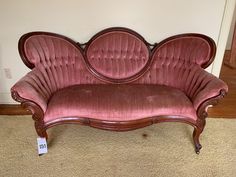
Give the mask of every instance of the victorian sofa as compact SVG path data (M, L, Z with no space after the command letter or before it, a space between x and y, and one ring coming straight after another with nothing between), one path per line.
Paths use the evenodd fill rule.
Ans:
M216 46L213 40L206 35L193 33L176 35L154 44L150 44L140 35L131 29L115 27L106 29L96 34L85 44L78 43L67 37L57 34L46 32L31 32L22 36L19 41L19 52L24 64L32 70L16 83L11 89L13 99L21 103L21 105L31 111L38 136L47 138L46 130L56 125L68 123L76 123L106 130L121 131L126 131L144 127L158 122L182 122L193 126L193 139L196 153L199 153L202 146L199 141L199 137L205 127L208 106L216 104L226 93L228 88L224 82L203 69L212 64L216 51Z

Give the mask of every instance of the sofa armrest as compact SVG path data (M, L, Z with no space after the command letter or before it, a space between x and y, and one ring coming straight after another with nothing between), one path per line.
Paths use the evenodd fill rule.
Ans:
M47 103L52 93L52 91L50 88L50 87L46 81L45 77L43 75L38 69L35 69L33 70L27 74L21 79L11 88L11 92L13 96L13 99L15 99L17 101L23 103L21 102L29 101L37 104L42 110L45 114L45 112L47 108ZM18 95L16 96L13 95Z
M226 94L228 91L228 86L223 81L211 74L202 69L199 68L198 71L197 78L195 78L195 84L192 86L191 91L188 96L189 96L193 103L194 108L195 108L197 111L201 104L210 99L218 96L222 94L221 92L224 91Z

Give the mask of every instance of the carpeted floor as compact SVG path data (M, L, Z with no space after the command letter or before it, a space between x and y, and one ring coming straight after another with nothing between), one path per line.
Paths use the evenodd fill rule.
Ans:
M35 177L39 176L74 177L159 177L236 177L236 119L207 119L207 125L201 137L201 141L203 148L199 156L195 154L192 142L192 127L188 125L179 123L163 123L150 126L145 128L127 132L110 132L79 125L62 125L49 129L49 153L39 157L37 154L36 143L36 134L30 116L0 116L0 177Z

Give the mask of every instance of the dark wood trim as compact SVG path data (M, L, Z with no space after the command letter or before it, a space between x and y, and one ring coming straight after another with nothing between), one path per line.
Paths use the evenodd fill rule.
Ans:
M20 39L19 44L19 51L23 61L31 69L35 66L27 58L24 48L25 43L30 36L35 35L46 35L58 37L65 40L69 42L76 47L84 58L86 66L92 74L101 80L106 81L113 83L123 83L133 81L137 79L143 75L147 71L151 64L155 53L161 46L170 41L178 38L189 37L194 37L203 39L207 42L210 47L210 55L206 62L202 63L200 67L205 68L211 64L214 58L216 51L216 46L213 40L207 36L200 34L190 33L173 36L162 41L158 44L155 44L155 47L151 49L150 44L147 43L143 37L134 31L127 28L119 28L109 28L102 31L98 33L93 37L90 40L86 45L84 49L74 41L64 36L53 33L43 32L32 32L25 35ZM132 76L128 78L117 79L107 78L100 74L95 71L90 64L86 57L87 50L91 43L98 37L106 33L115 32L115 31L128 33L134 36L143 41L147 48L149 52L149 56L148 61L145 65L142 70ZM44 113L40 106L36 104L33 100L27 100L21 97L20 97L18 93L12 90L12 98L17 101L20 102L23 107L28 110L31 111L33 120L35 121L35 128L38 136L47 138L47 129L54 126L67 123L75 123L89 126L101 129L115 131L125 131L132 130L148 126L155 123L166 122L181 122L186 123L194 127L193 136L193 140L195 148L196 153L199 153L202 146L201 145L199 139L200 135L204 129L206 121L207 113L207 106L216 104L220 98L221 98L225 95L226 91L224 90L221 91L218 96L209 99L202 103L197 110L197 119L195 120L187 117L171 116L162 116L149 117L141 119L129 121L108 121L89 118L73 117L67 118L69 117L63 118L59 117L55 120L51 122L44 122Z
M166 43L179 38L190 37L194 37L203 39L207 42L210 47L210 55L207 61L200 66L205 69L206 68L213 62L216 54L216 45L213 39L208 36L202 34L196 33L185 33L183 34L175 35L170 37L163 40L154 47L152 51L152 55L155 55L155 52L159 50L157 49L160 49L162 45L166 44Z
M35 128L38 135L38 136L48 138L48 136L46 132L46 130L44 130L45 124L43 119L44 117L44 113L40 106L34 102L23 98L15 91L12 91L11 89L11 95L14 100L20 102L22 107L27 110L31 112L32 116L32 118L35 122Z
M167 122L179 122L186 123L195 127L196 121L192 119L187 117L173 116L156 116L154 117L150 117L136 120L124 121L110 121L95 119L89 118L73 117L67 118L69 117L59 118L53 121L47 122L45 124L45 130L54 126L62 124L72 124L76 123L104 130L115 131L127 131L134 130L136 129L145 127L156 123Z
M31 115L31 112L26 110L19 104L0 104L0 115Z
M70 43L76 48L77 48L83 57L86 66L92 75L93 75L97 78L105 82L112 83L125 83L130 82L136 80L142 76L151 66L151 62L152 64L153 57L152 57L156 50L157 50L164 44L172 40L174 40L181 37L181 38L186 37L196 37L201 38L207 41L207 42L210 46L211 50L211 53L209 58L206 62L201 65L202 69L207 67L213 62L216 52L216 45L213 39L205 35L196 33L188 33L172 36L163 40L159 43L150 44L144 39L145 38L135 31L128 28L120 27L111 27L113 28L108 28L101 31L96 34L87 42L83 44L81 44L63 35L58 34L50 32L39 31L31 32L24 34L20 39L18 43L18 47L19 53L25 65L31 69L34 68L34 64L30 62L26 55L25 48L25 44L28 39L33 36L38 35L44 35L61 38L62 39ZM112 32L122 32L130 34L134 36L143 42L146 46L149 52L149 57L147 62L143 68L137 73L132 76L127 78L117 79L110 78L103 75L98 72L92 67L87 58L86 54L89 47L91 43L99 37L105 34Z
M84 51L85 55L84 57L88 70L95 76L99 79L105 82L112 83L125 83L134 81L138 79L144 74L146 73L151 66L153 59L153 57L156 51L161 48L162 45L166 44L166 43L179 38L188 37L194 37L203 39L207 42L210 47L210 55L207 61L200 66L203 68L207 68L214 60L216 53L216 45L213 39L205 35L196 33L188 33L172 36L163 40L159 43L151 44L146 41L140 34L128 28L118 27L114 27L112 28L108 28L99 32L92 37L86 44ZM146 45L149 50L149 59L145 66L143 67L141 71L140 71L134 75L128 78L116 79L110 78L105 76L100 73L94 68L93 67L88 60L87 56L87 52L90 45L99 37L105 34L107 34L111 32L117 32L115 31L128 33L132 35L133 35L142 41Z
M19 39L18 46L18 50L21 58L24 63L28 68L33 69L35 67L33 63L30 62L26 55L25 48L25 44L28 39L33 36L38 35L44 35L54 37L60 38L68 42L76 48L77 48L83 57L84 57L83 52L83 48L82 48L80 43L73 40L63 35L58 34L56 33L40 31L33 31L35 32L30 32L25 34Z
M53 121L49 122L44 122L43 118L44 114L43 110L35 103L31 101L23 99L19 96L17 92L12 91L12 98L20 102L22 106L26 109L31 111L33 120L35 121L35 128L38 136L48 138L47 132L46 132L48 128L58 125L68 123L85 125L105 130L116 131L127 131L136 129L151 125L155 123L168 122L179 122L186 123L194 127L193 136L193 140L195 148L195 153L199 154L202 147L199 140L200 135L203 131L206 123L206 119L208 115L207 112L207 107L210 105L214 105L218 103L218 100L225 96L226 92L225 90L221 90L218 96L216 96L207 100L200 105L197 111L197 117L198 115L197 121L187 117L171 116L158 116L145 118L137 120L127 121L108 121L89 118L73 117L67 118L59 118Z
M128 28L120 27L111 27L113 28L108 28L101 31L94 35L87 43L84 50L85 55L84 58L87 68L90 72L91 73L100 80L110 83L118 83L118 84L122 83L126 83L134 81L138 79L147 72L150 67L152 62L151 53L151 48L154 46L156 46L156 44L153 44L153 45L149 43L138 33ZM147 62L140 71L133 75L129 77L117 79L112 78L105 76L97 71L90 63L88 58L87 55L90 45L98 38L110 33L114 33L115 32L119 32L128 34L133 36L139 40L143 42L144 45L146 45L148 52L148 57Z
M219 95L212 98L210 98L205 101L199 106L197 110L197 114L198 118L196 123L196 127L194 128L193 137L194 142L195 146L195 150L197 154L199 154L202 147L199 140L200 135L203 131L205 127L206 121L207 116L208 118L207 107L210 105L216 105L219 101L221 99L227 94L226 90L222 89L219 94Z

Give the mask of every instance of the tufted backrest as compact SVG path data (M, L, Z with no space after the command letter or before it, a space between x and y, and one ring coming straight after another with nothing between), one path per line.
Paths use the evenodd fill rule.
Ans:
M214 58L216 50L215 44L213 40L207 36L206 36L202 34L192 34L188 33L190 34L183 34L174 36L166 39L159 43L155 48L153 52L153 58L154 60L158 60L161 65L165 64L172 65L176 65L180 62L184 63L186 65L192 64L196 64L202 67L203 68L205 68L211 64Z
M52 92L59 89L70 85L77 84L86 84L99 83L101 82L92 75L87 69L84 61L83 50L77 43L70 39L64 36L52 33L46 32L31 32L23 35L19 41L19 52L23 61L28 67L32 69L37 70L41 75L50 85Z
M192 72L197 68L205 68L211 64L215 56L216 48L215 44L213 40L207 36L201 34L187 33L189 34L184 34L173 36L164 40L157 45L152 51L152 55L151 60L153 61L149 70L145 74L145 75L138 80L137 83L141 83L156 84L167 85L179 88L183 87L189 76L191 77Z
M89 41L87 46L85 49L85 59L89 69L98 77L103 80L110 82L115 82L119 83L128 82L134 80L145 72L150 64L149 55L150 57L150 49L146 42L140 35L133 31L122 28L117 28L115 29L110 29L102 31L96 35Z
M40 71L42 75L52 86L51 90L56 90L70 85L79 84L132 83L142 84L143 83L168 85L179 88L184 79L188 77L193 68L200 67L205 68L211 64L214 58L216 50L214 41L210 38L201 34L184 34L171 37L164 40L158 44L151 50L150 45L146 42L144 38L137 33L127 28L110 28L102 31L93 36L83 49L80 44L64 36L52 33L44 32L33 32L23 35L19 42L19 52L25 64L30 68Z

